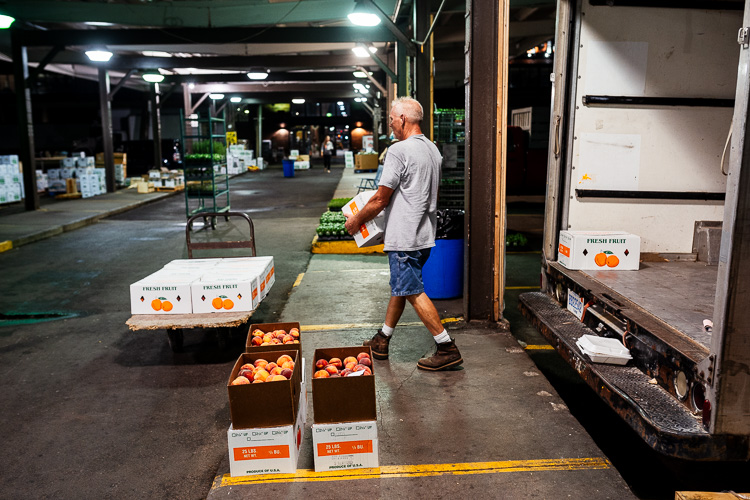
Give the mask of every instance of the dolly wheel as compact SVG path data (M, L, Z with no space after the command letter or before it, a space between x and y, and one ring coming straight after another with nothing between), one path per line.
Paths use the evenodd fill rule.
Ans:
M181 352L183 348L184 336L182 329L171 329L167 331L168 341L171 348L173 352Z

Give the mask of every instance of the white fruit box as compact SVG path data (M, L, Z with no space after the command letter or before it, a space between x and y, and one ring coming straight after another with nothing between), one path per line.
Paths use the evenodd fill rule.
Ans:
M583 335L576 343L583 353L587 354L592 361L596 363L604 363L621 365L625 365L632 357L627 349L619 340L610 338L604 338L592 335Z
M638 270L640 257L640 237L626 232L616 231L560 231L558 251L558 262L568 269L583 270Z
M160 270L130 285L131 314L192 314L191 289L191 284L200 277L194 273Z
M220 259L215 258L211 259L205 258L207 259L179 259L171 261L164 266L163 269L173 270L178 271L182 270L193 271L206 271L216 266Z
M315 472L379 467L377 428L377 421L363 421L359 422L332 424L312 424L314 463Z
M296 472L299 451L304 433L304 429L306 406L306 398L300 397L299 406L296 419L294 425L276 427L254 428L236 430L230 425L228 432L228 447L230 467L230 475L233 477L264 474L291 474ZM303 380L302 387L304 391L305 385Z
M376 217L362 225L359 231L353 236L358 247L368 247L377 245L383 243L385 226L385 214L382 210ZM344 206L342 208L342 212L348 216L354 215L360 211L377 191L371 190L367 190L357 195Z
M201 275L200 279L192 283L191 290L193 313L216 313L242 311L252 311L256 309L260 301L259 272L254 274L248 270L238 273L222 273L215 267Z
M260 300L264 299L267 295L271 287L275 282L275 270L274 261L272 256L261 256L259 257L250 257L228 258L219 259L217 266L223 273L226 269L232 272L246 270L254 271L259 270Z

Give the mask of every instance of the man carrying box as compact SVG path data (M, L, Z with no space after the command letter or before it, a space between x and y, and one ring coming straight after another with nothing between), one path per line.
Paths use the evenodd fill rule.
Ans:
M364 346L370 346L375 359L387 359L390 339L408 300L438 345L434 356L419 359L418 368L432 371L443 370L460 365L463 361L459 351L443 326L436 308L424 292L422 269L430 254L431 247L435 246L437 198L442 158L436 146L422 134L420 123L423 118L423 109L419 102L411 98L403 97L393 102L390 117L390 126L398 142L392 145L386 158L378 190L361 210L347 218L345 226L350 235L354 235L362 225L374 218L385 208L385 225L384 248L389 258L391 294L384 325L371 340L364 342Z

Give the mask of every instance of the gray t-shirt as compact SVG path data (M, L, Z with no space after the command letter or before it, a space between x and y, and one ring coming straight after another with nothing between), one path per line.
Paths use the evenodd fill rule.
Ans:
M435 246L437 197L440 180L442 158L437 147L422 134L418 134L390 146L387 153L379 185L395 190L385 212L385 226L384 251L413 251Z

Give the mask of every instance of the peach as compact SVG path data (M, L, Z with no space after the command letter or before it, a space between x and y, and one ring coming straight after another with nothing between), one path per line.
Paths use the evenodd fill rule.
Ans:
M323 359L319 359L315 364L316 368L321 369L328 365L328 364L327 360Z
M293 369L294 367L294 362L292 361L286 361L280 366L283 368Z
M297 339L296 339L291 343L298 344L301 342Z
M258 380L265 381L269 376L269 372L264 369L260 369L255 373L254 378L254 380Z
M356 357L350 356L349 356L345 358L343 362L344 366L348 365L349 363L354 362L355 364L358 362Z
M335 357L333 358L332 358L328 361L329 365L332 365L338 368L342 368L343 366L341 359Z
M243 385L250 384L250 383L249 379L244 376L238 376L238 377L234 379L231 383L232 386L239 385Z
M371 359L367 357L363 357L359 362L359 364L369 367L373 366L372 365Z
M276 374L271 376L265 381L269 382L276 381L285 381L288 379L287 378L280 374Z
M253 370L249 369L241 369L238 374L238 376L246 377L248 378L252 378L253 376Z
M333 373L335 374L330 374L330 378L339 378L342 376L338 373Z
M262 345L260 346L266 346L273 345L272 343L268 342L264 342L260 344Z
M265 334L266 333L259 329L255 329L252 333L253 336L261 336L261 337L265 335Z
M282 366L285 362L289 361L293 361L293 358L292 360L291 356L284 354L286 355L282 355L277 359L276 363L280 366Z
M288 335L284 335L282 339L282 342L286 343L290 343L293 342L294 338L293 336L286 334Z
M268 363L268 361L264 359L257 359L254 363L254 367L257 368L261 368L265 367Z
M293 372L293 370L288 368L282 368L281 375L285 376L287 379L291 379Z
M350 370L350 371L354 369L354 368L358 363L355 361L354 361L347 363L345 366L346 369Z
M273 338L275 339L272 339L271 344L276 345L282 344L281 340L277 338Z
M333 374L338 373L338 368L334 365L330 364L326 366L325 369L329 374Z
M355 366L354 371L353 369L354 372L363 371L365 372L365 375L371 375L372 373L369 367L365 366L360 364L360 365Z
M358 362L360 362L362 358L368 358L370 357L368 353L364 352L362 352L358 354L356 358Z
M340 376L345 377L349 375L352 372L351 369L347 368L340 372Z
M266 371L270 371L269 372L278 366L276 363L272 362L269 362L265 367Z
M258 336L251 338L251 344L255 346L260 346L263 342L262 337L256 337Z
M300 331L296 328L292 328L289 333L292 337L297 338L299 338L300 334Z
M254 384L259 383L264 383L264 380L260 379L254 379L252 383Z
M255 365L251 363L245 363L247 364L243 364L240 368L240 370L252 370L258 365Z
M282 338L286 335L286 331L282 330L277 330L275 331L274 332L274 338Z
M268 373L272 376L275 375L280 375L284 369L278 366L274 368Z
M268 343L269 343L273 340L273 336L269 334L267 334L263 336L263 342Z
M330 377L330 375L327 371L323 369L324 370L319 370L315 372L314 377L315 378L326 378Z

